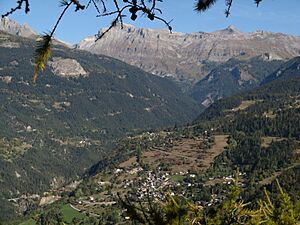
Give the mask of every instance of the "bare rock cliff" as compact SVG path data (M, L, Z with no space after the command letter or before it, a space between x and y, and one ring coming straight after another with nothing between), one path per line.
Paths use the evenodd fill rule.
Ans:
M29 38L35 38L37 37L37 33L33 31L31 27L28 25L27 24L21 25L14 21L6 17L0 19L0 30L4 31L10 34L24 37Z
M84 76L88 76L88 72L86 72L80 64L79 62L74 59L55 57L50 61L49 60L48 64L51 68L53 73L56 75L63 77L73 77L77 78L81 76L86 77Z
M231 58L248 59L255 56L262 55L267 55L269 60L276 59L287 59L296 56L300 54L300 37L283 34L260 31L249 33L242 32L231 26L223 30L216 31L211 33L200 32L188 34L175 32L171 34L168 30L158 29L139 28L129 25L124 25L124 28L117 27L113 29L101 39L95 42L96 36L89 37L81 41L76 47L80 49L87 50L93 53L107 55L124 61L128 63L139 67L147 71L160 76L171 76L178 80L199 80L209 72L203 68L204 62L210 62L219 63L224 62ZM100 30L99 33L103 32L105 30Z

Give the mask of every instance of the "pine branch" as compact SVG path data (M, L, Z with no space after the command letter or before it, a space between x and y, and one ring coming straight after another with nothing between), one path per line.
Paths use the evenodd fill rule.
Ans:
M104 13L97 16L98 17L116 15L110 26L103 33L99 34L95 41L97 41L100 39L119 23L120 23L122 29L123 27L123 17L125 17L124 11L128 9L130 14L131 14L131 20L136 20L138 12L140 12L145 15L146 15L148 19L152 21L154 20L158 20L162 22L166 25L170 32L172 32L172 28L170 24L172 20L168 22L163 18L154 14L157 10L160 14L161 13L163 12L161 10L156 8L156 3L157 1L162 2L162 0L153 0L147 1L152 4L149 6L147 5L144 0L143 0L139 3L135 0L130 1L126 0L122 1L126 3L122 8L121 8L117 0L113 0L115 7L115 11L107 12Z
M101 14L100 9L97 4L95 0L91 0L92 4L93 2L94 7L99 15ZM97 0L98 3L100 1L102 5L103 10L102 10L104 14L107 10L106 6L103 0Z
M25 12L26 14L29 13L30 10L29 5L29 0L18 0L17 2L17 6L15 8L11 8L11 10L6 13L2 15L1 14L2 18L5 17L6 17L12 14L16 11L21 9L24 2L25 4Z
M39 45L36 50L35 61L35 65L33 79L33 83L35 84L37 79L38 73L39 71L43 71L45 68L45 64L50 57L51 55L51 45L52 37L50 34L46 34L42 36L42 38L38 41L39 43Z
M84 10L85 8L85 6L81 4L78 0L71 0L71 1L76 7L75 12L80 10Z
M218 1L216 0L199 0L197 4L196 5L196 10L200 12L202 12L206 11L211 7Z
M229 17L232 5L233 1L234 0L226 0L226 4L227 8L225 11L226 18L227 17Z
M197 1L196 5L195 10L200 12L204 12L206 11L214 5L217 1L218 0L197 0ZM225 12L226 17L228 17L230 14L231 9L233 1L234 0L225 0L226 7ZM264 0L254 0L254 2L257 6L258 8L259 4Z
M52 39L55 32L61 20L68 9L71 6L72 2L66 3L66 1L62 1L61 4L63 4L65 7L58 19L54 27L50 33L51 34L46 34L42 36L40 40L38 42L38 46L36 50L35 61L35 65L33 77L33 82L35 85L39 71L43 71L45 69L45 65L48 60L50 57L52 52L51 45Z
M262 1L263 0L255 0L255 4L257 5L258 8L259 5Z
M161 17L156 15L157 12L162 14L162 11L156 7L157 2L161 2L164 0L111 0L114 4L115 10L107 12L105 0L89 0L87 6L81 4L81 0L60 0L60 5L65 7L63 11L57 20L51 32L42 36L39 42L35 57L36 65L34 71L33 81L36 83L38 72L45 69L45 64L49 58L51 54L51 41L56 30L64 15L71 5L75 5L75 11L84 10L92 3L98 13L97 17L108 16L115 16L109 28L102 33L97 36L96 41L100 39L119 23L121 24L121 28L123 28L123 19L126 15L125 10L129 10L130 17L133 21L137 19L137 14L140 13L146 16L150 21L157 20L162 22L166 25L170 32L172 32L172 28L170 24L173 21L168 21ZM197 2L195 8L198 12L203 12L207 10L215 4L218 0L196 0ZM28 13L30 11L29 4L29 0L17 0L17 6L1 16L4 17L12 14L16 11L21 9L24 3L25 5L25 13ZM226 18L230 15L231 8L234 0L225 0L227 8L225 11ZM257 6L264 0L254 0L254 2ZM102 14L98 5L101 2L103 10Z

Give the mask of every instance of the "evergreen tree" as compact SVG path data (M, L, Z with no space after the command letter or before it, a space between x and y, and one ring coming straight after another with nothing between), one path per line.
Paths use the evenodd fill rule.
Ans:
M277 186L280 192L277 197L277 199L272 201L268 193L265 190L265 200L259 200L258 204L258 208L253 207L253 203L249 202L245 203L241 196L241 191L237 181L236 184L230 187L230 190L227 199L215 210L209 208L203 211L203 208L192 203L169 195L166 196L166 203L154 202L149 199L146 205L141 202L133 202L126 198L124 199L120 198L120 201L126 212L130 217L134 224L161 225L183 225L187 224L194 225L277 225L295 225L300 224L300 201L295 204L292 203L288 194L284 192L277 181Z

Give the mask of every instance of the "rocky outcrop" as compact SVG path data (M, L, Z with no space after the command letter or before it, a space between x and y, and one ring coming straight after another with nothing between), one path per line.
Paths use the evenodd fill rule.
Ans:
M283 34L260 31L249 33L242 32L232 26L222 30L216 31L211 33L199 32L188 34L175 32L171 34L168 30L158 29L139 28L129 25L124 25L124 28L117 27L113 29L101 39L96 42L96 36L89 37L81 41L76 47L80 49L87 50L93 53L107 55L124 61L128 63L139 67L147 71L160 76L171 76L179 80L198 80L208 73L203 62L213 62L217 63L224 62L231 58L248 59L256 56L263 55L267 60L278 59L287 59L296 56L300 54L300 37ZM104 30L99 31L101 34Z
M4 83L9 84L12 82L12 76L0 76L0 81Z
M0 26L0 30L4 31L10 34L24 37L29 38L35 38L37 37L37 33L33 31L31 27L28 25L27 24L21 25L14 21L6 17L2 18L1 17Z
M74 59L57 57L55 57L50 61L48 63L51 68L53 73L56 75L63 77L73 77L77 78L81 76L85 77L86 76L88 75L88 71L87 73L80 64L79 62Z

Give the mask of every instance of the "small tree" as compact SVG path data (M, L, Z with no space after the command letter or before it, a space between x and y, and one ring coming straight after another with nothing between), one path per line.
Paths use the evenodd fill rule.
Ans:
M183 225L187 224L194 225L300 225L300 202L294 205L291 201L289 195L283 191L278 182L277 183L279 193L277 196L276 200L272 201L268 193L265 190L265 200L259 200L258 204L258 208L251 207L251 202L245 203L241 197L240 193L240 189L237 183L231 187L227 199L213 212L209 212L211 211L209 207L204 211L202 207L167 194L165 203L154 202L148 198L147 204L142 204L141 201L133 202L126 198L124 199L120 198L121 205L127 210L127 213L133 221L143 224L154 225Z
M141 165L142 165L142 152L141 147L139 144L136 149L136 159L138 164Z

